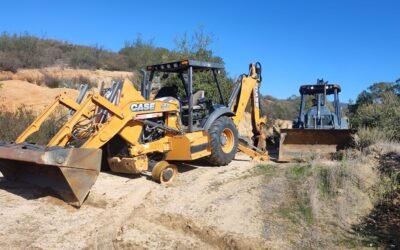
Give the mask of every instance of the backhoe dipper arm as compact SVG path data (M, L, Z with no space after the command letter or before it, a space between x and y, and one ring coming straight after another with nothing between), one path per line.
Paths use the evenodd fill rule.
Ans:
M254 130L258 131L258 127L262 124L265 124L265 120L260 118L259 92L259 85L261 82L261 65L258 63L250 65L250 71L249 75L243 75L235 87L234 91L232 94L229 105L230 109L235 113L233 120L235 125L237 126L242 118L248 103L251 98L252 110L252 118L253 132Z
M253 132L253 136L265 141L264 128L266 124L266 120L260 117L259 87L262 79L261 74L261 64L257 62L256 64L250 64L250 70L249 75L242 75L235 87L229 102L229 108L236 114L233 118L233 122L237 127L243 116L248 103L251 98L252 112L251 116L252 122ZM239 142L239 149L253 158L257 158L262 160L266 160L269 158L267 154L261 150L263 150L250 145L246 145L242 142Z

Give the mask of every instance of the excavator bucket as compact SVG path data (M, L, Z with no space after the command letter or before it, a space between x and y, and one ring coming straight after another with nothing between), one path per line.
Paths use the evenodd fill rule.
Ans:
M346 147L350 146L353 140L353 136L356 131L348 129L338 129L334 130L322 129L281 129L280 145L279 150L279 156L278 161L285 162L295 160L300 160L313 154L328 155Z
M102 150L98 149L72 148L64 148L60 147L46 148L24 143L25 144L6 144L0 145L0 171L6 179L13 181L22 181L46 188L50 188L64 200L73 206L80 207L84 200L88 194L90 189L95 182L100 171Z

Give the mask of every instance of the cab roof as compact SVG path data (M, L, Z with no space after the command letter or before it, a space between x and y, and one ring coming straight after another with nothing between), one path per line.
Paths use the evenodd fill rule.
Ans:
M147 71L169 72L181 72L186 70L190 67L192 67L194 71L213 70L217 70L224 69L224 65L219 63L207 62L188 59L184 60L166 63L160 64L150 65L146 67Z
M327 95L334 94L334 90L336 89L339 94L341 92L341 88L340 85L336 84L318 84L316 85L302 85L299 90L300 94L305 95L323 94L324 92L324 88L326 88L326 93Z

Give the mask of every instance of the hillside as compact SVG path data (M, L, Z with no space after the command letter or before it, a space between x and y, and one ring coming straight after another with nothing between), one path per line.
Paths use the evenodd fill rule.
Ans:
M2 33L0 36L0 71L11 71L15 72L20 69L33 68L41 68L54 66L91 69L101 69L115 71L125 71L139 69L150 64L190 58L218 62L224 62L221 58L213 55L212 51L208 49L209 44L204 44L204 41L209 41L210 37L201 31L193 33L191 38L186 36L176 40L176 42L179 48L174 49L170 49L154 46L152 41L145 41L138 35L134 41L125 41L125 46L117 52L112 51L99 46L87 46L74 44L67 42L58 40L41 38L28 34L14 34Z
M137 74L131 72L117 71L93 70L52 67L40 69L23 69L19 70L15 73L8 71L0 71L0 105L3 106L3 110L15 110L21 106L38 111L42 109L53 101L55 97L61 93L66 92L68 96L75 99L78 93L76 89L71 89L71 87L76 87L81 83L87 83L96 89L104 82L104 86L111 86L112 81L117 80L129 79L139 81ZM56 83L56 86L67 86L62 88L49 88L47 85L51 83Z
M57 88L51 89L32 84L28 82L19 80L10 80L6 81L0 81L1 86L0 95L0 104L3 110L13 111L23 106L27 108L39 111L53 102L54 98L58 95L62 93L66 93L69 97L74 98L78 95L78 91L73 89L65 88Z
M115 71L99 70L77 69L61 67L45 67L47 68L35 69L20 69L15 72L7 71L0 71L0 81L7 80L20 80L25 81L39 85L46 85L46 77L59 79L61 81L70 81L76 79L76 80L83 79L81 80L87 79L91 83L95 84L99 84L103 82L109 86L112 80L128 78L131 79L138 77L136 73L125 71Z

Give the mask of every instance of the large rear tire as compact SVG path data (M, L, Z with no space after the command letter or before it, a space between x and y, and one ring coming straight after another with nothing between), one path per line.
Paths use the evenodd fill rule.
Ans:
M219 166L224 166L230 163L234 158L237 151L238 143L238 131L233 122L231 118L223 116L214 121L209 129L211 151L211 155L206 159L210 165Z

